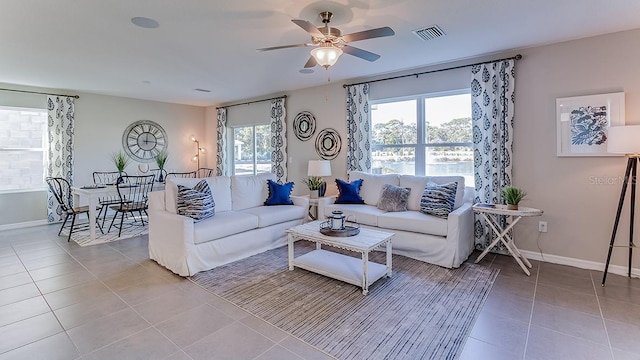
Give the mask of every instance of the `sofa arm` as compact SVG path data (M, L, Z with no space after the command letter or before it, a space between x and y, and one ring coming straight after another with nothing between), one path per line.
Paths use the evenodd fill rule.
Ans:
M177 274L181 276L187 276L191 275L189 269L189 254L195 253L194 246L194 226L193 219L184 216L171 213L163 209L161 210L150 207L148 211L149 219L149 238L148 245L150 258ZM150 204L155 201L150 199Z
M148 206L149 210L156 210L160 211L165 210L165 192L163 191L153 191L148 193Z
M294 205L303 207L306 209L308 208L309 204L309 198L306 196L290 196L291 200L293 201Z
M469 255L473 252L474 246L474 214L472 208L473 203L467 202L450 213L448 217L447 224L448 229L447 236L447 242L454 242L456 249L456 254L454 260L453 267L457 267L468 258Z
M326 219L325 212L325 208L326 206L334 204L337 198L337 194L332 196L322 197L318 198L318 220L324 220Z

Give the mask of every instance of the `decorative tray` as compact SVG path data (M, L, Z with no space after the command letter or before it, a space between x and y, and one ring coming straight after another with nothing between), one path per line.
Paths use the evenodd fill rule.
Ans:
M328 222L324 222L320 224L320 231L323 235L335 237L348 237L357 235L360 231L359 225L355 224L356 226L345 225L343 229L330 229Z

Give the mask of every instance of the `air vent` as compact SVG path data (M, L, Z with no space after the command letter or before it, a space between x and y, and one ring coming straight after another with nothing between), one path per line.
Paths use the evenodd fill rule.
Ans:
M425 41L434 39L440 37L444 36L445 34L437 25L433 25L428 27L420 29L415 30L411 31L417 36L423 40Z
M206 93L210 93L211 91L211 90L199 88L197 88L193 90Z

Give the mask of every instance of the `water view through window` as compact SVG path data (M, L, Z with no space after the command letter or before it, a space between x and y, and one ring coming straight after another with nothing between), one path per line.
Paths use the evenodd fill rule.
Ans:
M395 173L417 175L460 175L465 177L465 183L469 186L473 186L473 164L471 110L471 99L468 91L459 91L455 93L423 95L399 100L374 102L371 107L373 173Z

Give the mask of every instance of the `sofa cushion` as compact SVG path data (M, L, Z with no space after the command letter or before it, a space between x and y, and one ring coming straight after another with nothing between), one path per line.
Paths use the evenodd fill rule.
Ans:
M428 183L424 191L421 202L421 207L420 212L431 215L437 216L443 218L447 218L449 214L453 209L455 202L457 183L455 182L445 184L441 185L433 183Z
M456 192L456 197L454 206L454 210L460 207L464 202L465 185L463 176L426 176L400 175L400 186L402 187L411 188L411 192L408 200L408 209L410 210L419 211L421 199L428 182L432 182L440 185L451 182L457 182L458 186Z
M359 171L351 171L349 174L349 180L352 181L358 179L362 179L363 181L362 187L360 192L365 204L376 206L377 205L384 185L389 184L399 186L399 182L400 176L397 174L388 174L382 175L367 173Z
M230 211L232 207L231 196L231 181L230 177L224 176L218 176L205 178L208 184L216 203L216 213ZM166 180L165 187L165 207L168 212L176 214L177 194L177 184L192 188L203 179L187 178L181 178L171 177Z
M305 208L301 206L287 205L282 205L280 206L261 206L242 210L241 212L254 215L258 217L258 227L265 227L289 221L305 219Z
M340 179L335 179L336 184L339 192L338 196L335 202L339 204L363 204L364 202L360 195L360 189L362 185L362 180L360 179L350 182L350 183Z
M285 184L280 184L269 179L267 180L268 190L268 196L263 205L269 206L278 205L293 205L293 201L289 198L294 185L293 181Z
M425 214L415 211L408 211L404 212L391 212L378 215L378 224L379 228L392 229L427 234L441 236L447 236L447 219Z
M231 176L231 183L232 207L234 211L260 206L262 206L268 195L267 180L276 181L276 176L272 173L263 173L256 175L247 175Z
M378 226L378 216L387 212L379 209L373 206L362 204L332 204L324 207L325 217L331 216L332 211L338 210L342 211L349 221L356 221L357 223L372 226Z
M404 188L389 184L385 184L383 187L381 196L377 205L378 209L386 211L393 212L407 211L407 203L408 197L410 193L411 188Z
M177 185L178 188L176 210L179 215L187 216L193 218L195 223L215 216L215 202L210 189L206 180L203 179L194 186L193 189L182 185Z
M199 244L218 239L242 232L248 231L258 227L258 217L254 215L241 212L229 211L227 212L219 213L215 216L204 221L194 224L194 243Z

